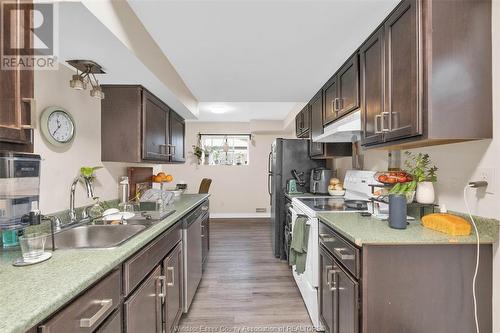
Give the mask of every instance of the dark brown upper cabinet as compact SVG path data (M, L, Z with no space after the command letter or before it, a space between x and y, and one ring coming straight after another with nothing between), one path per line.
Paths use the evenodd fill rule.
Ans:
M321 89L312 99L309 103L311 112L311 138L321 135L323 132L323 95ZM309 153L311 157L318 156L322 156L324 153L323 147L323 143L315 142L311 139L310 144L310 148Z
M36 119L31 119L32 112L34 112L33 106L34 90L34 73L32 69L18 69L12 70L0 69L0 150L4 150L33 153L33 128L32 123ZM24 13L23 20L25 27L23 27L19 24L4 24L3 36L8 39L4 44L9 45L18 44L9 38L24 38L23 45L32 45L32 41L30 37L33 15L28 11L21 11ZM23 49L23 56L29 50ZM20 56L20 49L15 55ZM6 1L1 0L0 5Z
M162 163L184 162L184 140L185 132L183 119L159 99L142 86L134 85L103 85L106 98L101 101L101 147L102 161L128 162L137 163L143 162Z
M389 147L402 149L488 138L492 138L492 87L491 1L449 1L403 0L376 31L360 48L361 102L363 132L362 143L365 147Z
M384 40L384 29L382 26L376 33L367 40L360 50L360 74L361 96L361 108L364 116L362 118L363 140L363 144L370 144L379 142L383 139L382 124L382 113L384 109Z
M297 115L295 120L296 124L296 136L299 138L308 138L310 134L310 114L309 105L306 105Z
M147 91L143 91L143 118L142 139L143 143L142 147L143 151L142 156L144 160L157 161L169 161L171 156L168 152L169 136L169 117L170 109L162 102Z
M352 156L352 147L351 143L328 143L314 142L314 137L323 134L323 123L322 119L323 115L323 92L321 89L311 100L309 103L309 107L311 116L311 136L309 148L309 154L312 159L322 159L346 156Z
M326 125L343 116L359 108L359 61L357 53L352 56L330 80L323 87L324 100L323 113L323 125Z
M170 139L169 148L171 155L171 162L181 163L185 162L185 122L183 118L175 112L171 110L170 113L170 129L169 131L170 135Z
M382 122L385 140L390 140L422 134L421 117L421 103L418 98L422 96L419 84L422 79L422 72L419 67L423 64L418 59L420 51L419 42L421 33L418 28L417 19L420 11L418 0L403 1L399 7L392 13L384 24L385 38L385 87L386 91L385 106L382 116ZM384 131L387 125L389 130Z

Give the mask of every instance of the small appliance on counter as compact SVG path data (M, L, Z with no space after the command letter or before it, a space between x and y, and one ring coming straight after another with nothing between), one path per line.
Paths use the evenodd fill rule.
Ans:
M288 179L286 185L286 190L287 194L300 194L303 192L298 191L298 188L296 179Z
M310 184L310 192L314 194L329 194L328 188L330 184L330 179L335 177L336 173L332 170L321 167L317 168L311 169Z
M2 240L3 248L13 247L19 245L18 236L27 225L25 218L32 211L38 210L39 198L40 176L40 163L41 159L39 155L5 152L0 154L0 230L2 234Z

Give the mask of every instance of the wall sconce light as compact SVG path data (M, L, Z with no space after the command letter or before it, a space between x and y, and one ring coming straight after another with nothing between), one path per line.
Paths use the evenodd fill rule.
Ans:
M72 76L72 78L69 83L71 88L78 90L86 90L88 84L91 86L90 95L95 98L104 99L105 96L99 83L94 74L105 74L101 66L95 62L88 60L70 60L66 62L77 70L77 74Z

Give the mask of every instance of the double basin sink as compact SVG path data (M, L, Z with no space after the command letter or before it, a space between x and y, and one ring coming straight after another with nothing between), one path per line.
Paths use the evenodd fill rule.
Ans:
M64 229L55 233L54 238L55 249L71 249L94 248L114 248L124 243L136 235L160 221L175 211L171 211L160 219L155 219L147 218L143 216L139 216L126 221L126 223L114 224L107 224L102 220L83 222L75 226ZM52 239L49 237L47 244L52 244Z

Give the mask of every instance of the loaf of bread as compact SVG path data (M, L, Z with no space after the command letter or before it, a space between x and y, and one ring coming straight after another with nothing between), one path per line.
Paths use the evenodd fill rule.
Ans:
M422 217L422 223L424 227L451 235L456 236L465 236L471 234L471 224L466 220L458 216L453 215L449 214L439 213L431 214Z

